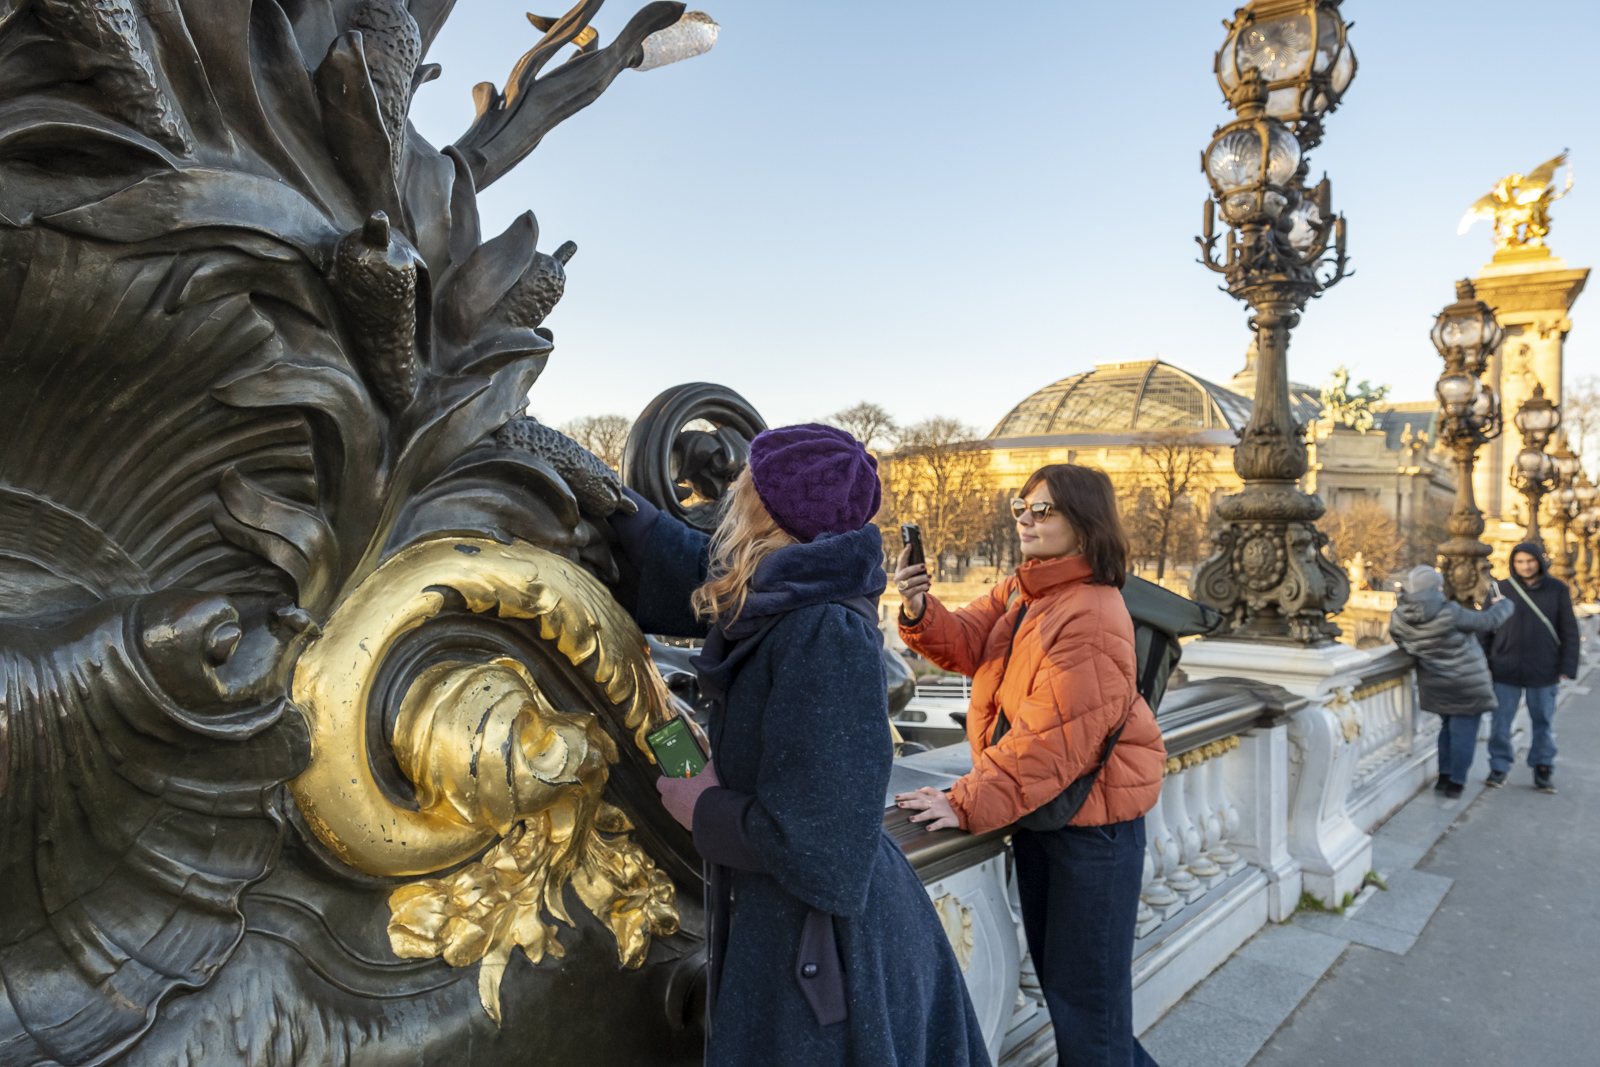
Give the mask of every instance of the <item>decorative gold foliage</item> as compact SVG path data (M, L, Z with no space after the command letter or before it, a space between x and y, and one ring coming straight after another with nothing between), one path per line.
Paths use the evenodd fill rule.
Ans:
M624 836L631 826L621 811L600 800L584 819L585 802L574 801L555 806L518 824L481 859L445 878L426 880L396 889L391 895L390 939L396 955L412 958L442 957L455 968L481 961L478 992L485 1011L498 1025L501 1021L499 987L512 950L520 945L532 962L564 954L556 926L544 922L543 912L570 926L574 925L561 894L569 878L584 905L610 928L617 941L619 962L632 969L643 964L651 935L668 936L678 929L674 886L639 846Z
M1169 776L1199 765L1240 747L1240 740L1236 734L1207 744L1183 754L1168 758L1164 766L1164 776Z

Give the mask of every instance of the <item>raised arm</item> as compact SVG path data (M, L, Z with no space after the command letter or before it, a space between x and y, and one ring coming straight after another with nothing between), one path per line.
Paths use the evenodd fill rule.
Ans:
M1492 633L1506 623L1514 613L1515 607L1510 598L1502 598L1483 610L1473 610L1456 605L1455 620L1458 629L1471 633Z
M690 594L705 581L709 562L709 537L663 513L638 493L623 490L639 509L634 515L615 515L610 519L625 556L640 575L634 615L641 629L648 633L679 637L705 637L709 624L695 616L690 606Z
M923 616L913 624L900 623L900 635L908 646L938 666L970 677L975 674L982 661L983 652L990 634L1007 609L1007 599L1016 582L1014 577L996 587L986 596L955 612L948 611L932 593L926 595Z

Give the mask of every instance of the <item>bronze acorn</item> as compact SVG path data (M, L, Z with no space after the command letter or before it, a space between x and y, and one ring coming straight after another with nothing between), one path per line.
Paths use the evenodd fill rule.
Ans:
M413 78L422 57L421 33L404 0L361 0L349 18L347 29L362 33L362 49L386 133L390 142L393 173L398 181L405 141L407 116L413 89Z
M365 372L387 405L397 412L408 405L416 392L420 372L416 348L419 255L402 236L392 231L385 212L374 212L361 229L349 233L338 243L331 283L346 314L349 331L363 361Z
M540 325L564 294L565 278L564 266L578 248L574 242L569 241L562 244L553 255L535 251L533 261L522 277L496 305L492 316L509 325L524 328L532 328Z

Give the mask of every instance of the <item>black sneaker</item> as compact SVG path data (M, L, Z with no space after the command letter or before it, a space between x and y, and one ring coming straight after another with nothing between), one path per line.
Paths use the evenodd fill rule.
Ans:
M1553 782L1553 768L1549 765L1537 765L1534 770L1534 788L1543 793L1553 794L1557 792Z
M1500 788L1504 786L1508 777L1507 772L1498 770L1491 770L1486 780L1486 786L1494 788Z
M1446 787L1441 792L1445 798L1451 800L1458 799L1463 795L1464 789L1463 785L1452 781L1447 783Z
M1443 794L1447 790L1450 784L1450 780L1442 774L1437 777L1434 787L1435 792Z

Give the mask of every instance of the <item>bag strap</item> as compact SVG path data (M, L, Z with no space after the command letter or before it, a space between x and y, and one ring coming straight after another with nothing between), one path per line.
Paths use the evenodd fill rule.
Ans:
M1002 668L1002 674L996 688L996 696L1003 686L1017 635L1028 611L1029 603L1024 601L1019 611L1009 637ZM997 712L996 720L990 743L991 747L999 743L1009 728L1009 721L1002 706ZM1020 590L1014 590L1008 599L1007 610L1020 597Z
M1545 614L1536 606L1524 588L1520 579L1513 575L1507 581L1526 605L1543 624L1559 648L1561 643L1558 633L1555 627Z

